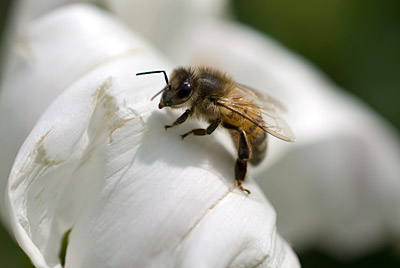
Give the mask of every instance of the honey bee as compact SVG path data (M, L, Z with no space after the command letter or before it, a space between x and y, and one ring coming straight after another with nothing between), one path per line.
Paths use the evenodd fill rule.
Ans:
M248 161L253 165L257 165L264 159L267 146L267 133L287 142L294 142L295 138L293 132L279 114L283 109L280 103L268 96L260 93L255 90L236 82L227 75L216 69L208 67L187 68L179 67L173 70L169 78L164 70L137 73L136 75L143 75L159 73L163 73L167 85L150 100L162 93L161 99L158 106L160 110L165 107L178 108L186 108L185 112L175 121L169 125L164 125L166 129L182 124L192 115L209 123L207 128L197 128L181 135L182 140L190 134L199 136L210 135L220 126L228 130L238 151L238 154L234 170L238 187L249 194L249 190L245 189L242 184L246 177Z

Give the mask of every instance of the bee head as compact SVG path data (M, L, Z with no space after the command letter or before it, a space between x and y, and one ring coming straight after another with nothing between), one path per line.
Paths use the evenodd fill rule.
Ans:
M194 89L193 80L194 82L194 73L193 69L180 67L175 69L172 73L170 77L170 83L168 80L167 73L163 70L157 71L153 71L137 73L136 75L144 75L158 73L163 73L165 80L167 84L164 88L151 98L152 101L156 96L162 93L162 96L159 105L160 110L164 107L170 107L177 108L189 100L193 93Z
M193 79L193 74L192 70L184 68L178 68L173 71L170 77L170 82L167 86L169 87L163 92L159 105L159 108L168 107L178 107L188 101L192 95L194 90Z

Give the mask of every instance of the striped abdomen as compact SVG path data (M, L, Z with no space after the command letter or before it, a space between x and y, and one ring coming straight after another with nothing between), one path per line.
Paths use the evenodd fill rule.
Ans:
M250 145L251 151L252 152L250 158L249 162L253 165L257 165L258 164L265 158L267 142L267 137L266 132L255 124L247 121L246 124L243 125L242 129L246 132L248 141ZM259 116L256 122L261 125L263 124L262 118L263 117Z
M265 157L267 144L267 134L261 128L257 127L255 131L251 134L247 134L248 140L249 141L252 153L251 157L249 161L252 165L256 165L260 163Z

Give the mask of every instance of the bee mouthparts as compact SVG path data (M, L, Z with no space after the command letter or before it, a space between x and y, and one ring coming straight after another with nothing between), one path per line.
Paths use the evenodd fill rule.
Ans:
M158 106L159 109L161 109L166 106L161 102L160 102Z

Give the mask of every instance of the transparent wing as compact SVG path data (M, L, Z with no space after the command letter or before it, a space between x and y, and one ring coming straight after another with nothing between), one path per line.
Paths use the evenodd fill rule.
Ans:
M218 98L216 103L230 111L235 113L255 124L266 132L284 141L293 142L295 141L295 137L291 129L280 115L279 113L282 109L282 105L274 99L253 90L242 85L239 85L238 89L235 89L232 96L227 98ZM262 120L259 120L261 116Z
M277 111L286 112L287 109L285 107L281 102L274 98L266 94L261 93L256 90L255 89L242 84L236 83L236 85L235 92L236 90L239 94L241 93L249 99L265 109L273 111Z

